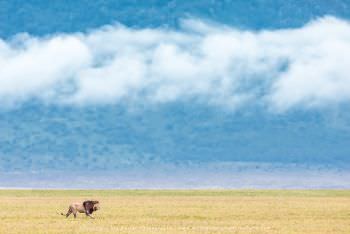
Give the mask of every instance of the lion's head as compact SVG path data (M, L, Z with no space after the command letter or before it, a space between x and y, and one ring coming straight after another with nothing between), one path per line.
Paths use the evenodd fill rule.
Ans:
M93 208L94 211L96 211L100 209L100 206L99 201L93 201L95 202Z

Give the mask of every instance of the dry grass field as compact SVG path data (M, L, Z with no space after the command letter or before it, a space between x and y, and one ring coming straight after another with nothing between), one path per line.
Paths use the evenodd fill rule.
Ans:
M0 233L8 234L15 233L134 233L142 234L153 233L258 233L306 233L310 234L333 233L350 233L350 191L302 190L278 190L267 191L263 190L206 190L183 191L153 190L148 191L140 190L119 190L91 191L49 190L45 191L31 190L0 190ZM80 213L75 220L72 215L67 219L56 212L66 212L68 204L73 201L81 201L85 199L98 199L101 203L101 210L95 213L95 219L91 219Z

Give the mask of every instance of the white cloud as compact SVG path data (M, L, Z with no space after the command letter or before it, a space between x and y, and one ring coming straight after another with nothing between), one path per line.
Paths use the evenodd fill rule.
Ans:
M310 23L301 28L264 31L244 31L222 25L214 25L198 20L188 20L183 22L183 26L180 30L161 29L133 29L119 25L104 27L90 32L51 36L40 38L24 35L19 35L8 41L0 40L0 101L6 104L21 103L31 99L39 99L46 103L74 105L107 104L128 101L134 102L161 103L187 99L236 109L241 105L265 105L276 111L284 111L294 107L305 107L310 108L326 106L350 101L350 24L346 21L330 17L326 17Z

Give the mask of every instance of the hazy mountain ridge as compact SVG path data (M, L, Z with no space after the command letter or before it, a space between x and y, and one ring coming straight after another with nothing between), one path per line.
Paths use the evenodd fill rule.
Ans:
M349 130L341 132L331 126L327 117L320 113L299 113L276 116L255 110L256 114L228 112L219 109L176 103L158 107L133 111L121 106L94 107L79 109L64 107L45 107L38 105L27 106L16 110L0 113L2 134L0 140L2 157L0 165L6 170L15 167L19 169L44 167L55 169L61 169L73 167L117 168L121 165L146 165L151 163L191 161L198 162L233 161L247 161L301 163L330 163L349 162L349 149L345 147L350 138Z

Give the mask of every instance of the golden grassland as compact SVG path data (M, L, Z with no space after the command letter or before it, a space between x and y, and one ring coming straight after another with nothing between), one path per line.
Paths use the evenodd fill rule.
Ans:
M306 233L310 234L333 233L350 234L350 190L208 190L95 190L91 191L79 190L0 190L0 233L8 234L15 233L134 233L142 234L159 233L284 233ZM94 213L95 219L91 219L80 213L75 220L72 215L67 219L56 212L66 212L68 204L74 201L82 201L86 199L98 199L101 203L101 210Z

